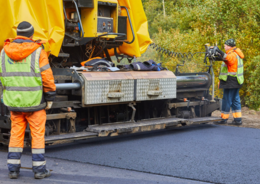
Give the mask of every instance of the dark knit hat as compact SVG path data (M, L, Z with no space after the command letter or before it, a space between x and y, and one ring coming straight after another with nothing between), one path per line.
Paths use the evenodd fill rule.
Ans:
M236 46L236 41L233 39L229 39L224 43L227 45L232 47Z
M17 28L17 35L22 36L28 37L28 38L32 36L34 33L34 27L28 22L24 21L20 23Z

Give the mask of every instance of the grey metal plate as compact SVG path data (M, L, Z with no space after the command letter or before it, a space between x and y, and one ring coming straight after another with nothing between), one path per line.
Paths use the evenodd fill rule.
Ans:
M132 75L135 80L136 78L136 101L154 100L165 99L172 99L176 98L176 77L173 72L169 71L151 71L147 72L143 71L133 71L135 72L130 72Z
M83 92L84 104L88 105L93 104L103 104L119 102L129 102L134 100L134 80L131 74L126 72L114 72L116 73L110 72L82 72L81 75L85 81L85 92L83 89Z
M45 137L45 142L48 143L57 141L66 140L76 140L89 138L98 136L97 135L97 133L89 132L77 132L75 133L71 133L59 135L54 135Z
M186 123L187 125L194 124L206 123L210 122L221 121L221 118L217 117L203 117L190 119L186 119L170 117L171 118L160 118L144 120L135 123L131 122L122 122L99 125L90 125L87 130L89 132L81 132L58 135L47 136L45 139L45 143L58 143L64 141L77 140L91 138L99 136L101 137L106 136L116 136L123 133L130 133L145 132L155 130L165 129L166 127L177 126L181 124L182 123Z
M137 79L136 97L136 101L150 100L167 99L171 99L176 98L176 78L161 78L158 79ZM156 94L156 91L161 92L157 94ZM154 96L152 93L155 93L155 94Z
M93 125L88 127L87 131L99 133L99 136L109 136L107 135L115 136L121 133L130 133L143 132L147 131L163 129L170 126L176 126L181 123L185 123L187 121L186 119L176 118L157 118L159 119L144 120L136 123L130 122L120 123L122 122L116 123L107 124L99 125Z
M219 117L200 117L198 118L188 119L187 124L198 124L202 123L215 122L220 121L223 119Z
M107 81L109 80L105 81L86 81L85 105L86 104L98 104L103 103L122 102L133 101L134 97L134 81L132 80L115 80ZM118 96L118 98L114 98L112 97L113 93L118 93L123 94Z

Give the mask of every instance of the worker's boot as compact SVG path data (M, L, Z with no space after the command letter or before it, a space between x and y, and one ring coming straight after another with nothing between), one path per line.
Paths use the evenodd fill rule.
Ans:
M223 119L220 121L216 122L216 124L227 124L227 119Z
M19 175L19 172L17 171L10 171L9 174L9 178L12 179L17 179Z
M237 125L238 126L242 125L242 121L241 120L237 121L238 120L233 120L231 124L233 125Z
M34 174L34 178L37 179L42 179L50 176L51 174L50 170L49 169L45 169L45 171L43 172L37 172Z

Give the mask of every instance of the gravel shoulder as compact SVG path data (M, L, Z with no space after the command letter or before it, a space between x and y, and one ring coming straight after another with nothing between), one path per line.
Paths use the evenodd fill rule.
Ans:
M242 110L242 120L243 124L239 127L241 127L253 128L260 129L260 111L251 110L247 107L242 107L241 112ZM219 111L214 111L212 114L212 116L220 117L221 116L221 112ZM229 118L228 123L231 123L233 120L232 112L230 110L230 114ZM234 126L228 124L225 126Z

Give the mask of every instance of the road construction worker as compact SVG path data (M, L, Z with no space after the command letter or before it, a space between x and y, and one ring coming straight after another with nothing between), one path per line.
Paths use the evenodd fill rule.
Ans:
M49 64L48 57L41 43L32 40L34 32L34 27L28 22L24 21L19 24L17 28L17 37L14 39L7 39L1 52L0 63L0 75L3 88L3 103L7 106L10 111L11 117L11 133L8 152L8 158L7 162L9 171L9 176L12 180L18 178L21 165L20 159L23 152L25 131L28 123L30 128L32 143L31 141L32 155L32 171L33 169L35 179L41 179L50 176L50 171L46 169L46 162L44 157L45 149L45 142L44 137L45 133L46 113L45 109L50 109L56 94L56 88L54 81L53 74Z
M239 90L242 86L244 81L243 68L243 61L244 55L240 49L236 47L236 43L234 39L229 39L225 42L224 46L226 53L225 53L218 48L217 47L216 51L223 59L223 60L220 71L219 78L220 81L219 88L222 88L223 90L222 109L221 114L222 121L218 123L221 124L226 124L229 117L230 109L231 108L232 108L232 112L234 119L231 124L236 125L242 125L241 110L241 104L239 94Z

